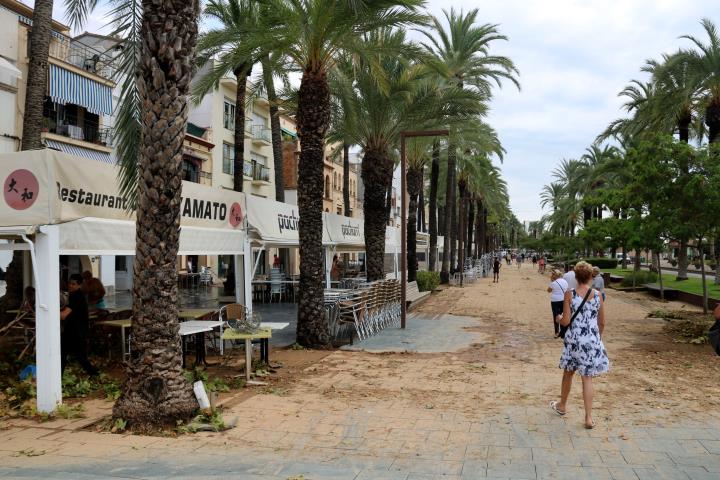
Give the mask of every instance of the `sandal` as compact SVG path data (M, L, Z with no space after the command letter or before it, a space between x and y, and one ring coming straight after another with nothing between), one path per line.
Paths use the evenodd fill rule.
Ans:
M590 424L586 423L584 423L584 428L587 429L593 429L595 427L595 423L593 420Z
M550 407L557 415L561 416L565 416L567 412L566 411L562 411L557 408L558 402L556 401L551 401L550 403Z

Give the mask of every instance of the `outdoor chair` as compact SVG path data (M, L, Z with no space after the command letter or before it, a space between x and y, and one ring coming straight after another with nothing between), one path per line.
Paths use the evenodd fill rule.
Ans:
M199 277L199 285L203 285L207 287L212 285L213 281L212 276L212 271L207 267L203 267L203 270L200 272Z
M337 329L336 338L340 338L340 332L348 332L352 343L352 333L353 329L357 332L360 339L362 340L364 336L364 330L362 330L361 322L363 317L366 301L367 293L362 291L355 291L352 295L338 302L337 307L337 320L336 327Z
M219 310L219 319L222 323L219 331L219 335L213 338L219 340L220 345L219 350L222 356L224 353L224 341L222 338L223 329L229 327L228 322L230 320L244 321L247 317L247 308L241 304L234 303L225 305Z
M284 277L283 273L277 269L272 269L270 277L270 303L272 303L273 297L277 295L278 299L278 303L282 301L283 296L285 296L285 284L283 283Z

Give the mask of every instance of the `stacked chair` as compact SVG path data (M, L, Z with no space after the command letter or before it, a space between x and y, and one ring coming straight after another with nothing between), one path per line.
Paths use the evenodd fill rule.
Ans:
M343 297L334 307L336 318L329 318L331 326L334 330L336 338L352 338L353 329L357 334L361 341L376 334L385 328L393 326L400 327L401 301L401 294L400 283L396 280L381 280L370 284L368 288L355 290Z

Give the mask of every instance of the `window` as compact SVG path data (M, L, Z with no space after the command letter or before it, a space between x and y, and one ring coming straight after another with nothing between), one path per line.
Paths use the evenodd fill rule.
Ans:
M183 180L192 182L199 183L198 172L198 166L194 161L184 158L182 162L182 176Z
M330 180L328 175L326 175L325 180L325 198L330 198Z
M127 257L125 256L115 256L115 270L118 271L126 272L127 270Z
M223 162L222 160L223 173L234 175L234 146L230 144L224 142L223 145Z
M251 160L258 164L265 166L267 166L267 157L262 155L257 154L253 152L250 153Z
M342 215L342 207L338 206L337 209L337 213L338 215Z
M267 119L265 116L253 111L252 114L252 124L255 126L260 126L266 128L267 126Z
M235 105L231 103L226 100L224 103L223 124L225 129L234 130L235 126L235 113L236 109Z

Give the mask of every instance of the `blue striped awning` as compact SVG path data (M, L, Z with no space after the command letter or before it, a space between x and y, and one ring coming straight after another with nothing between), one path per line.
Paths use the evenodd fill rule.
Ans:
M115 164L109 153L99 151L85 148L53 140L45 139L47 147L77 156L85 157L104 163L111 164Z
M50 64L49 77L49 84L50 96L53 101L58 103L65 104L70 103L84 107L89 111L96 114L111 115L113 111L112 100L112 88L78 74L65 69L54 64Z

